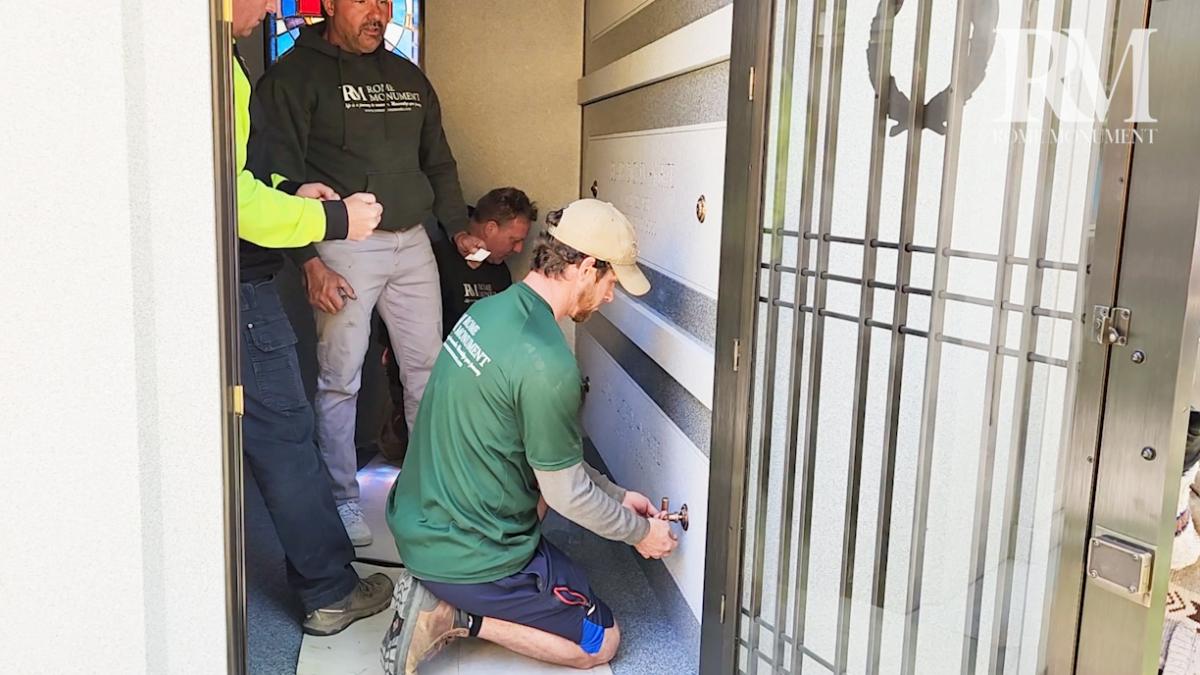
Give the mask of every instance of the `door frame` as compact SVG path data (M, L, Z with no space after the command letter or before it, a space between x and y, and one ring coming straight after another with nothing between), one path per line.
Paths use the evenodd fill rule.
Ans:
M727 133L715 356L712 446L710 471L709 510L701 631L700 673L723 674L735 672L742 548L752 374L755 303L744 300L756 297L758 253L769 122L770 61L772 52L774 2L770 0L737 0L733 5L727 117Z
M243 507L244 503L241 418L243 407L240 373L238 254L233 70L236 66L233 59L232 6L229 0L209 0L212 104L214 204L214 233L217 243L219 330L220 334L219 359L222 417L223 524L225 545L225 584L227 672L231 675L241 675L247 672L247 618Z
M1074 672L1079 636L1088 534L1091 530L1097 466L1109 373L1109 349L1088 344L1080 350L1070 435L1071 441L1060 461L1063 483L1055 511L1062 510L1060 547L1052 599L1042 628L1046 636L1043 663L1047 672L1063 673ZM1092 315L1092 307L1114 307L1120 263L1133 147L1111 144L1101 152L1093 174L1097 177L1094 236L1088 250L1084 297L1084 327ZM1118 17L1114 37L1126 34L1138 25L1137 16L1144 11L1127 2ZM1114 92L1113 100L1128 100L1131 89L1129 78L1122 78ZM1105 130L1116 130L1132 126L1109 119Z
M1107 148L1102 169L1101 205L1097 219L1097 262L1108 285L1088 293L1106 291L1113 307L1129 308L1133 315L1126 346L1086 350L1092 370L1108 372L1102 411L1098 411L1090 505L1086 528L1081 517L1067 521L1063 543L1082 548L1097 535L1114 532L1153 551L1149 607L1104 589L1085 572L1086 556L1080 549L1063 556L1058 594L1065 597L1067 583L1075 582L1077 596L1055 602L1076 610L1078 623L1071 663L1077 672L1157 672L1169 577L1175 518L1200 335L1200 239L1197 235L1200 188L1200 120L1194 112L1200 107L1200 47L1193 39L1200 30L1200 8L1194 3L1147 0L1143 3L1122 3L1116 34L1118 51L1130 30L1155 29L1149 48L1149 108L1156 118L1157 141ZM1124 77L1114 98L1118 110L1129 97L1130 83ZM1120 232L1119 242L1101 242L1101 227L1108 221L1120 223L1103 229ZM1062 648L1050 665L1052 672L1066 672L1067 656ZM1118 119L1109 129L1133 128ZM1136 350L1144 353L1141 361L1131 358Z

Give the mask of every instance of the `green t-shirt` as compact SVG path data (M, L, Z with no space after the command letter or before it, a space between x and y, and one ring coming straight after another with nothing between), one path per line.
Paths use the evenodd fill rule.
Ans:
M445 341L425 390L404 464L387 503L387 518L402 559L416 577L451 583L484 583L501 579L524 568L540 540L540 524L536 510L539 494L533 470L553 471L568 468L583 460L578 414L581 403L581 382L579 369L547 302L523 282L472 305Z

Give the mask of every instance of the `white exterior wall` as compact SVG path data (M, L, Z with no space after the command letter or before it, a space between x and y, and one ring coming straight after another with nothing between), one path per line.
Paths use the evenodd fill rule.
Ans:
M157 4L142 0L57 3L12 3L4 8L9 37L5 67L0 72L0 194L5 204L0 222L6 256L0 277L8 290L7 327L0 334L0 392L0 488L9 510L0 523L0 620L5 625L3 671L17 673L214 673L226 670L217 278L213 201L208 3ZM86 18L86 25L63 30L62 17Z

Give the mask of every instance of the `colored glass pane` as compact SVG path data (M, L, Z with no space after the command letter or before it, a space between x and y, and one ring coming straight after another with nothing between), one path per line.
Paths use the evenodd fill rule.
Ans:
M272 63L293 47L301 26L316 24L323 20L319 15L320 9L319 0L281 0L281 13L272 23L274 31L269 37L269 55ZM385 48L415 63L420 64L420 0L393 0L393 17L385 31L384 40Z

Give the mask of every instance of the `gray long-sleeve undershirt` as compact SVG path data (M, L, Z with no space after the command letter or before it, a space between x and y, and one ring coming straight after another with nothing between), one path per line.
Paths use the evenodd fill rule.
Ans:
M645 537L650 527L647 519L622 506L626 491L584 461L568 468L555 471L534 470L543 496L548 506L566 518L604 538L635 545Z

